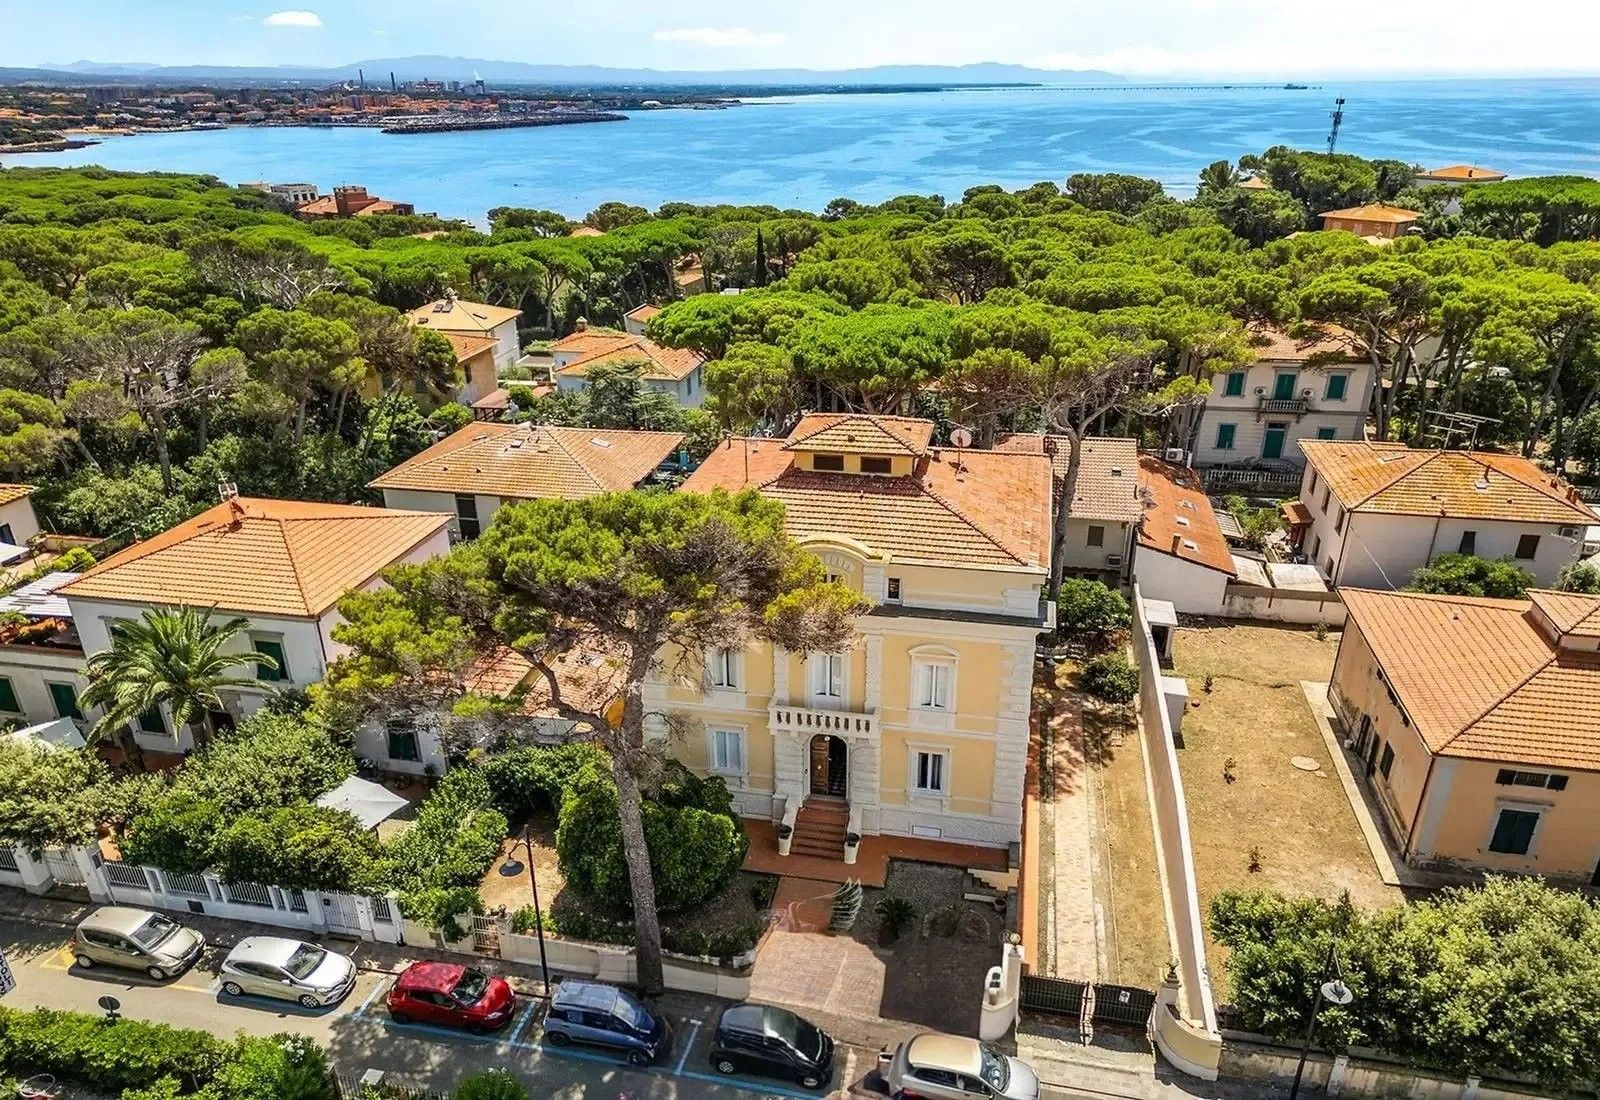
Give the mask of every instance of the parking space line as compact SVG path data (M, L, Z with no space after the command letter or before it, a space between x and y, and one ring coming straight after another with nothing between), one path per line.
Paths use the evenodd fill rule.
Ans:
M514 1047L518 1045L521 1036L537 1013L538 1006L537 1002L530 1002L523 1014L521 1019L514 1024L513 1029L505 1042Z
M69 946L64 945L38 964L41 969L64 971L70 970L76 961Z
M682 1074L700 1027L700 1021L693 1021L687 1038L684 1042L679 1058L672 1072L675 1077Z
M529 1043L526 1047L542 1054L593 1062L641 1072L650 1072L652 1067L633 1067L626 1060L602 1054L543 1043Z
M361 1004L353 1015L354 1020L364 1017L371 1005L388 987L390 983L388 978L380 981Z
M822 1091L806 1092L770 1085L766 1083L732 1075L728 1076L691 1071L686 1071L676 1075L684 1079L706 1082L743 1089L765 1096L792 1098L799 1100L818 1100L828 1094Z

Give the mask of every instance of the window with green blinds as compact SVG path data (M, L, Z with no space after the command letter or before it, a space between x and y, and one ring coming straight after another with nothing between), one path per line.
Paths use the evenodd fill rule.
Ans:
M291 679L282 640L258 638L253 640L253 645L256 652L271 659L276 667L263 663L257 663L257 680L265 682L279 682Z

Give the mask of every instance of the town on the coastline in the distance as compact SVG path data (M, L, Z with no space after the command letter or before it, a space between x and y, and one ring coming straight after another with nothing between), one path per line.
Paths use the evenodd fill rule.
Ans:
M628 119L624 112L734 105L733 81L498 86L494 80L218 78L77 65L0 83L0 759L0 1093L30 1100L396 1100L1201 1097L1582 1098L1600 1085L1600 178L1511 172L1468 135L1433 162L1348 152L1340 97L1321 141L1242 149L1203 168L1185 197L1134 174L1072 167L1024 188L975 181L960 195L839 196L822 209L618 198L582 214L543 208L531 187L471 225L326 163L281 180L29 165L26 155L122 132L242 125L379 125L402 133ZM939 81L891 71L875 87L911 93ZM743 28L658 41L758 41Z

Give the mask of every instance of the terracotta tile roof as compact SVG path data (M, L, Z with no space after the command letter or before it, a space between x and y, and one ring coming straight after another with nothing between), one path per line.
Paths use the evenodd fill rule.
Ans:
M1251 190L1267 190L1272 189L1269 182L1257 176L1252 176L1241 181L1239 185L1241 188Z
M35 487L31 485L9 483L0 485L0 505L8 504L31 495Z
M694 350L665 347L643 336L608 329L586 328L575 332L549 345L552 354L570 354L574 357L554 370L556 374L582 378L593 366L604 363L644 362L643 378L678 381L686 377L704 362L704 358Z
M1143 513L1138 486L1138 453L1136 439L1115 437L1092 437L1083 442L1078 478L1070 511L1072 518L1131 523L1137 522ZM1046 454L1050 458L1057 483L1056 494L1059 500L1070 463L1070 444L1066 437L1018 433L996 439L995 450L1010 453Z
M116 553L59 590L73 599L108 599L170 606L182 603L233 612L303 617L316 616L333 606L347 590L362 585L448 524L449 515L348 505L238 497L222 503L162 533Z
M1454 165L1427 171L1417 176L1417 181L1448 182L1497 182L1507 178L1505 173L1496 170L1466 165Z
M469 691L487 696L506 697L521 689L523 694L521 712L530 716L560 717L552 704L546 679L525 656L509 648L503 647L481 655L468 670L465 685ZM552 659L550 664L560 686L563 702L580 709L601 712L625 687L625 675L620 664L587 647L576 646Z
M1487 452L1411 449L1398 444L1349 441L1301 440L1300 446L1311 466L1348 511L1490 519L1550 524L1595 524L1597 519L1568 486L1519 456Z
M368 483L372 487L455 493L474 493L520 499L555 498L582 499L607 491L632 489L683 443L681 433L590 429L528 424L473 423L462 428Z
M446 297L412 310L407 315L412 324L431 328L437 331L476 334L490 333L496 326L521 316L521 311L504 307L466 301L458 298Z
M1600 596L1538 589L1526 593L1533 605L1549 620L1558 633L1576 638L1600 638Z
M1044 570L1049 560L1052 478L1049 465L1041 456L934 448L917 460L909 477L813 473L795 468L795 455L774 439L732 439L716 449L683 485L683 491L737 490L750 487L785 504L788 531L797 538L830 535L847 536L900 560L941 565L1016 567Z
M921 455L926 454L934 429L934 424L926 419L881 415L830 413L809 413L803 417L791 432L784 444L786 450L820 451L834 453Z
M1549 767L1600 770L1600 708L1593 704L1600 691L1600 653L1561 648L1539 627L1531 601L1344 589L1340 591L1350 617L1377 658L1384 675L1433 754Z
M1331 362L1330 357L1337 356L1339 362L1365 362L1340 335L1346 335L1344 330L1329 326L1320 335L1307 338L1294 336L1285 330L1274 326L1261 325L1250 328L1251 347L1258 361L1306 362L1314 357Z
M638 321L647 321L661 312L661 308L653 304L646 303L626 312L625 317Z
M1312 523L1314 518L1308 506L1296 499L1282 502L1280 506L1281 513L1286 523L1291 526L1308 526Z
M450 343L455 353L458 364L465 363L478 355L495 348L498 342L495 337L454 332L441 332Z
M1138 532L1138 540L1142 550L1162 553L1232 576L1236 575L1232 554L1209 500L1197 476L1188 468L1167 463L1151 455L1139 457L1139 485L1144 498L1143 515Z
M1324 219L1337 219L1406 224L1419 220L1421 216L1419 212L1381 203L1376 203L1324 212L1318 216Z

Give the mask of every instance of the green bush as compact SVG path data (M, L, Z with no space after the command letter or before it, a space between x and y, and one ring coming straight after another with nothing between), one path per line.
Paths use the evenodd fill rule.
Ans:
M1437 556L1431 563L1415 570L1409 590L1426 593L1514 599L1521 598L1535 579L1531 573L1507 559L1489 560L1469 554L1448 553Z
M325 1053L319 1045L307 1036L296 1034L280 1034L270 1038L246 1037L239 1039L205 1091L207 1099L224 1100L337 1100L338 1094Z
M384 847L381 856L360 883L368 891L390 888L400 891L402 912L420 923L445 927L458 915L482 909L477 897L477 885L499 854L508 829L506 817L492 806L489 782L478 769L462 768L450 771L421 806L412 828Z
M1556 588L1561 591L1588 594L1600 594L1600 567L1591 562L1582 561L1569 563L1558 572Z
M495 1069L466 1078L451 1094L451 1100L528 1100L529 1094L524 1085L506 1069Z
M224 826L223 811L214 801L202 798L187 790L172 790L135 815L121 843L122 857L129 863L155 866L172 873L195 873L209 869L212 864L214 845Z
M610 760L602 749L589 742L571 742L553 746L522 746L489 758L479 767L489 784L495 806L511 821L524 821L536 810L558 811L563 794L583 768L591 764L607 768Z
M1062 636L1076 636L1098 649L1103 648L1113 636L1131 625L1131 609L1121 593L1098 581L1077 579L1063 580L1057 606L1057 629Z
M732 808L731 797L720 779L700 779L677 763L668 763L665 781L643 807L644 828L654 870L658 907L665 914L695 906L724 888L742 864L749 840ZM557 852L566 882L584 896L615 910L627 911L632 905L617 808L617 791L609 769L591 764L579 773L563 798L557 833Z
M1139 689L1139 671L1120 649L1096 657L1086 665L1082 677L1082 685L1088 693L1104 701L1121 704L1130 702L1137 696Z
M1600 905L1578 893L1550 887L1537 880L1490 877L1482 887L1450 889L1423 902L1366 913L1348 903L1259 892L1221 894L1211 903L1210 926L1214 938L1227 948L1232 1003L1246 1029L1298 1042L1312 995L1327 975L1328 945L1336 942L1344 979L1356 998L1348 1007L1324 1005L1318 1023L1318 1042L1334 1050L1366 1045L1414 1063L1455 1074L1504 1072L1532 1077L1557 1092L1600 1078L1600 932Z
M25 1077L37 1073L48 1073L104 1091L150 1087L165 1077L177 1078L191 1091L211 1081L230 1053L230 1045L206 1032L180 1029L128 1018L109 1021L100 1016L44 1009L21 1011L0 1009L0 1071Z
M228 882L251 882L320 890L350 890L364 875L378 854L378 840L349 813L307 803L242 817L226 827L213 848L214 869Z

